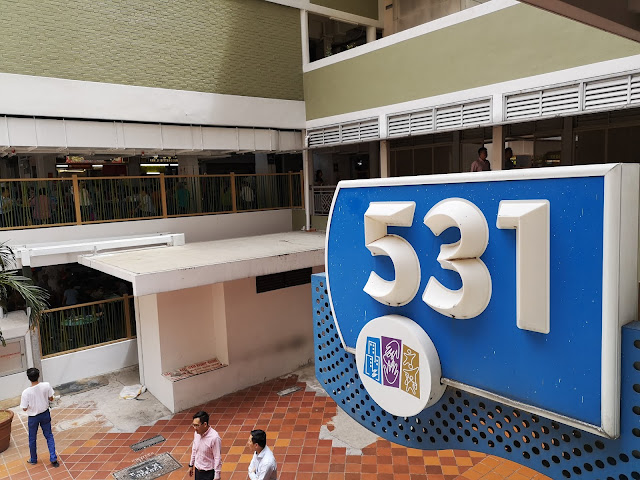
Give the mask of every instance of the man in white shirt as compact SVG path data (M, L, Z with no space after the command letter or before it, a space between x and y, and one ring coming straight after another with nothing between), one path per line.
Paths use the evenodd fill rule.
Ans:
M249 441L249 445L254 453L253 458L249 466L249 478L252 480L277 480L277 467L275 459L272 452L266 445L266 433L262 430L252 430Z
M27 371L27 377L31 382L31 386L24 390L22 394L20 406L28 414L28 426L30 457L28 463L33 465L37 463L36 437L39 425L40 426L46 439L50 455L50 460L53 467L60 467L56 454L54 438L51 429L51 418L49 410L49 401L53 401L54 392L48 382L39 382L40 371L36 368L29 368Z

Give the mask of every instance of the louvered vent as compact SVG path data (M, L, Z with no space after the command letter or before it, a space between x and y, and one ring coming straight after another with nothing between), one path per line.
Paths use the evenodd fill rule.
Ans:
M587 110L612 107L626 105L629 99L629 76L594 82L589 82L585 84L584 101L584 109Z
M451 128L461 126L462 122L462 106L456 106L450 107L440 108L436 110L436 119L435 124L436 130Z
M391 137L406 136L427 133L433 130L433 110L429 110L414 112L407 114L396 115L388 117L388 136Z
M308 145L309 147L313 147L323 145L324 141L323 129L319 129L321 130L310 130L308 133Z
M360 122L360 140L364 140L373 139L379 138L379 125L378 120L373 120L365 122Z
M432 131L434 126L433 117L433 110L429 110L425 111L416 112L411 114L411 134L419 134Z
M636 74L631 76L630 87L630 103L636 103L640 102L640 74Z
M324 144L327 145L340 143L340 130L338 126L333 127L324 128Z
M572 86L543 91L541 99L541 115L555 115L563 113L574 112L580 109L580 85L574 85Z
M411 131L411 114L401 114L403 115L388 116L388 137L406 136L410 135Z
M490 101L485 101L476 103L464 105L462 113L462 124L463 126L487 123L491 122L491 105Z
M534 93L519 94L507 96L506 101L506 119L514 119L532 117L540 115L541 92L532 92Z
M342 137L341 139L341 143L354 142L358 141L360 136L360 126L357 122L353 124L343 125L341 127L341 133Z
M349 143L379 138L379 128L378 119L359 122L355 122L317 129L308 130L308 145L310 148L345 143Z

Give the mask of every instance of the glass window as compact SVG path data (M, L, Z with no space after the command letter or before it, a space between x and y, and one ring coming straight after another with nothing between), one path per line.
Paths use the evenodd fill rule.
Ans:
M575 146L574 165L582 165L604 163L606 162L605 154L606 130L590 130L588 131L578 132L575 136Z

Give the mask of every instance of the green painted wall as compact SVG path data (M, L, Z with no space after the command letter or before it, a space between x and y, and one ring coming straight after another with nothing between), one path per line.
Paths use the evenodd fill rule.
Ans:
M519 4L502 10L415 38L348 60L309 72L304 75L304 86L307 119L313 119L423 98L598 62L640 54L640 44L524 4Z
M0 54L0 72L226 94L301 100L303 96L299 10L260 0L4 0L0 0L2 22Z
M311 3L344 12L362 16L373 19L378 19L378 0L311 0Z

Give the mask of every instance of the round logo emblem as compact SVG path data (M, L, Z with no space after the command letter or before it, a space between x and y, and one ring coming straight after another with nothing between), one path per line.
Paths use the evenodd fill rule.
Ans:
M359 374L365 387L377 404L390 413L399 416L413 416L437 402L443 394L446 387L440 383L441 369L439 357L433 342L425 331L416 323L410 319L399 315L386 315L372 320L363 327L358 337L356 347L356 361Z

